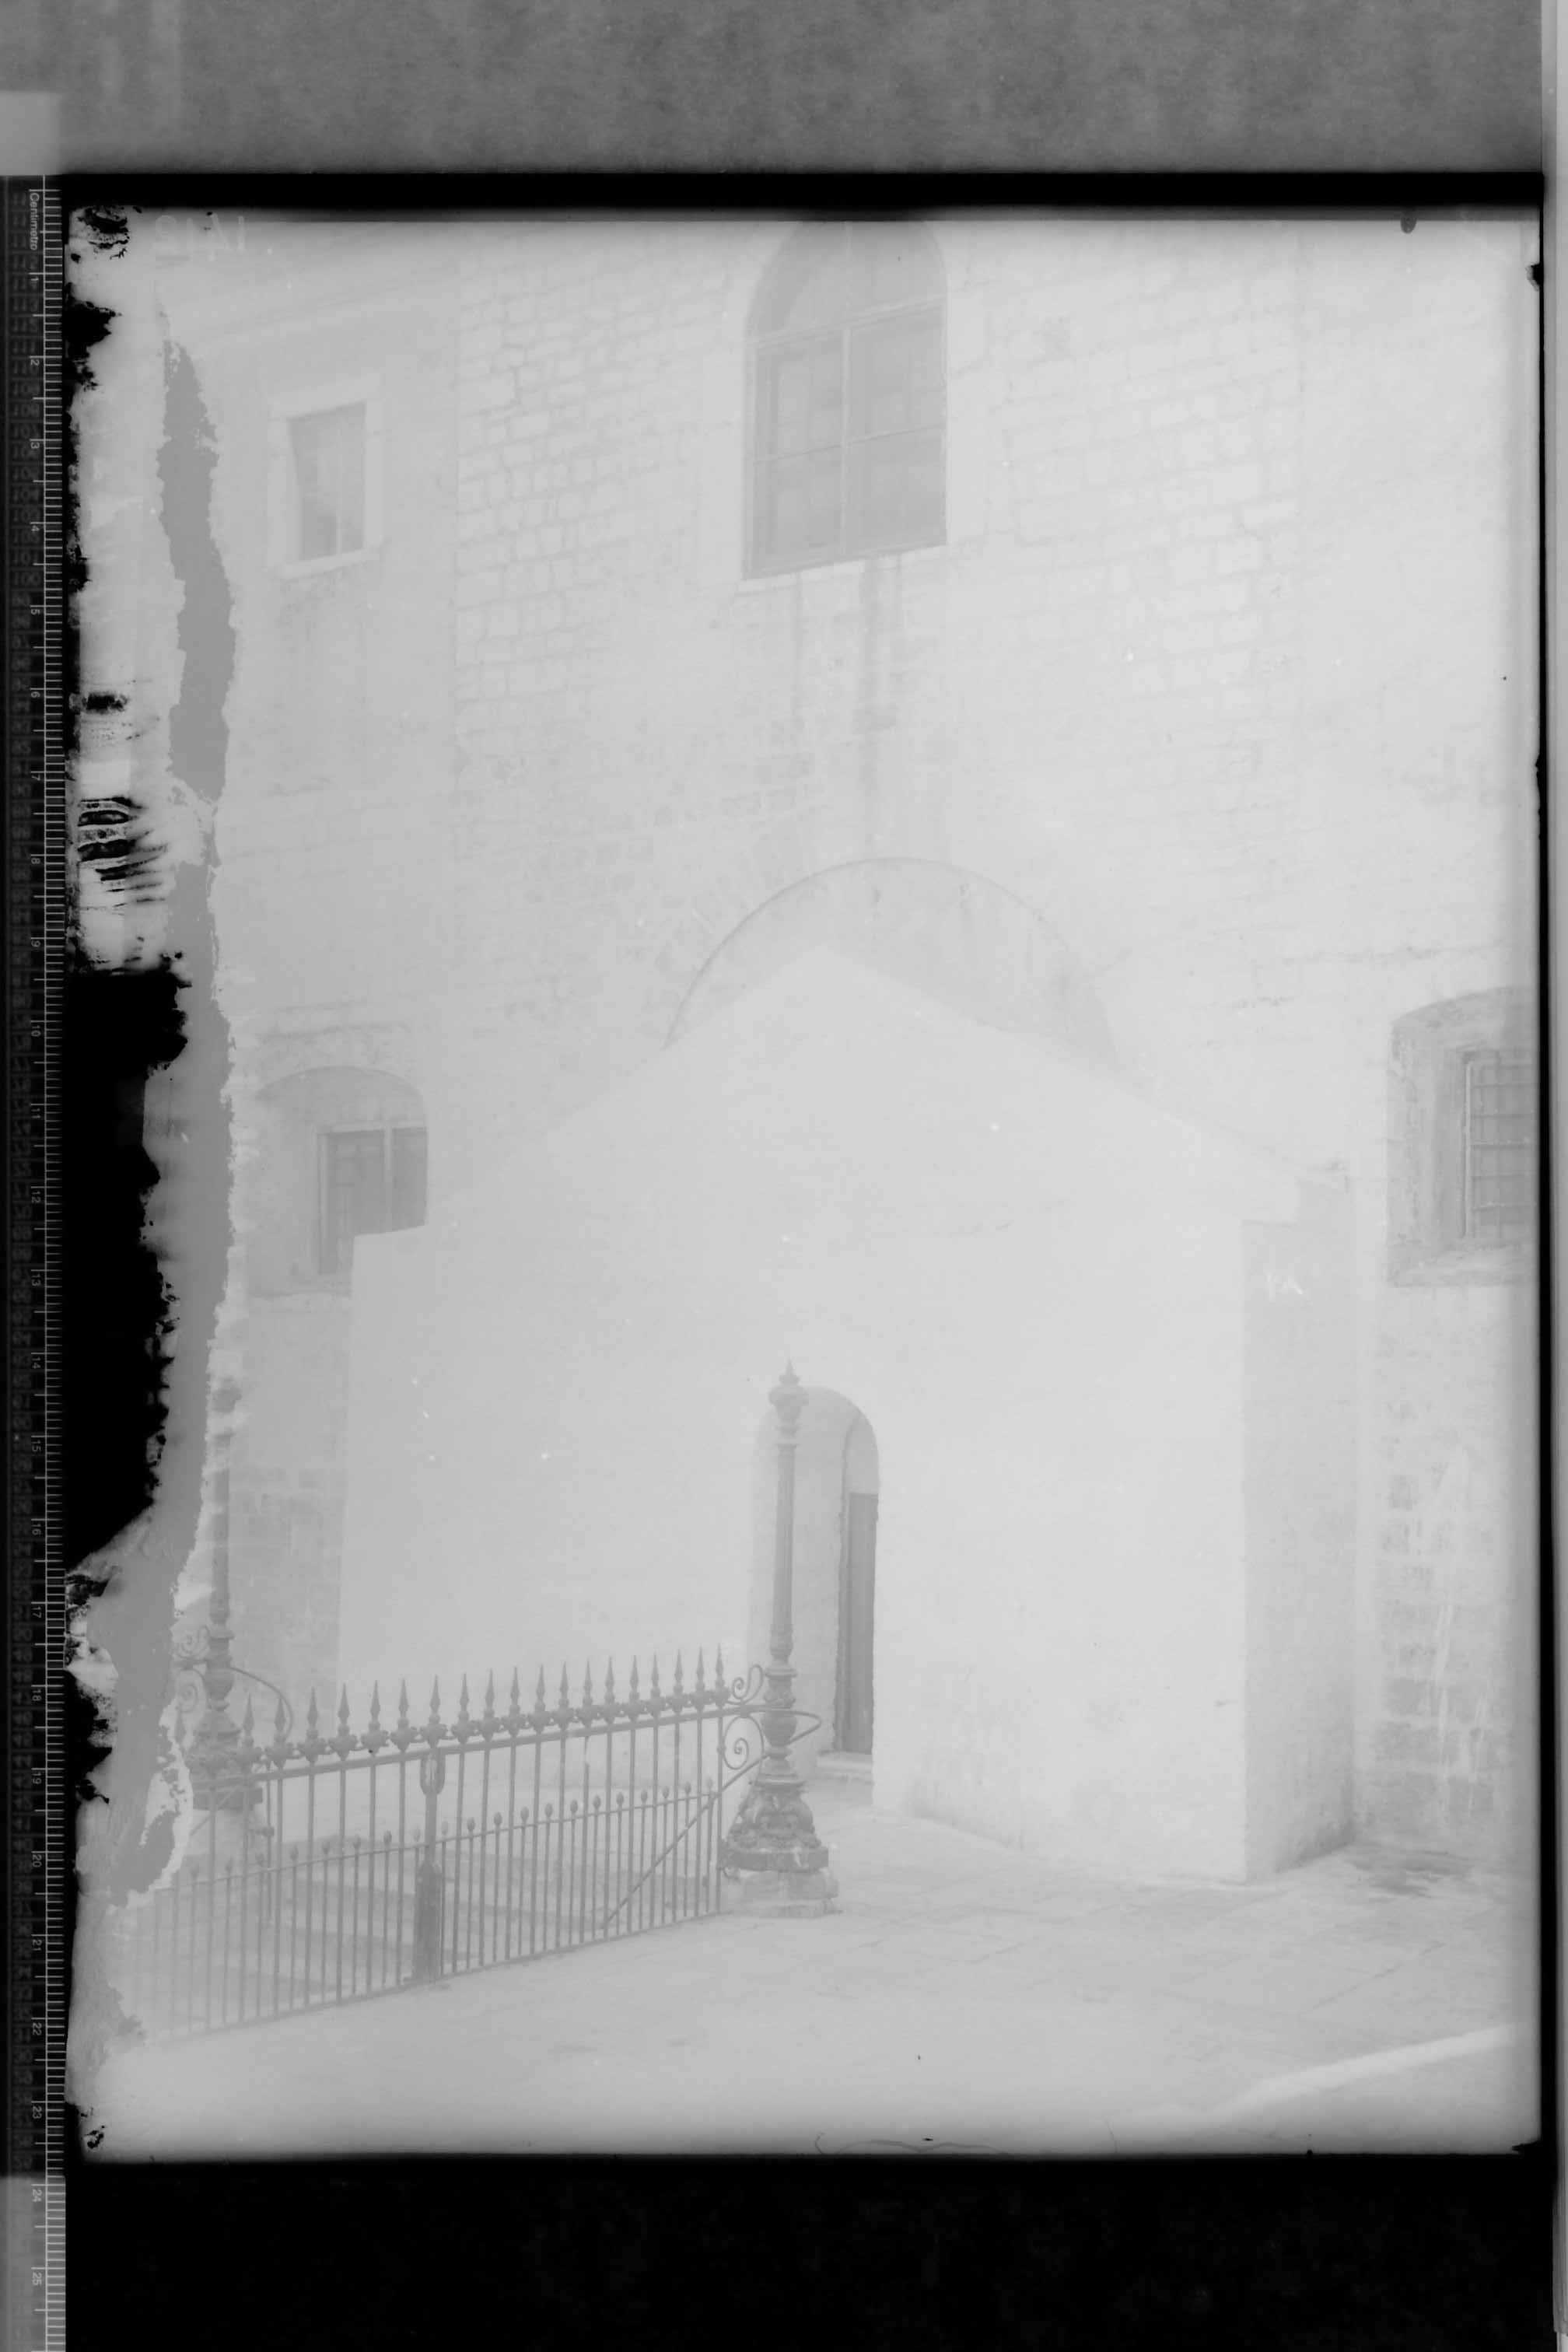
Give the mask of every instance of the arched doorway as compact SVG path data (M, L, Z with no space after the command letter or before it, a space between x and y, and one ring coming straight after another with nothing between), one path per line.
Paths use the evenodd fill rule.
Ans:
M829 1756L868 1762L874 1734L876 1538L879 1485L878 1450L870 1421L852 1400L830 1390L811 1389L802 1415L795 1460L793 1617L796 1699L802 1712L819 1718L817 1728L802 1736L795 1752L803 1769ZM758 1429L754 1457L754 1541L751 1606L752 1656L766 1656L771 1616L777 1467L777 1424L771 1412Z

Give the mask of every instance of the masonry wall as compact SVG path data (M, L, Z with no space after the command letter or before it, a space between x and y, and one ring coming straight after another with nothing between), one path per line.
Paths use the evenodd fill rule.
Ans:
M1387 1495L1462 1422L1497 1485L1512 1472L1498 1381L1521 1357L1520 1292L1476 1306L1490 1351L1465 1357L1451 1302L1394 1296L1386 1279L1387 1050L1394 1020L1415 1004L1531 974L1533 232L1506 226L1056 224L941 224L950 295L950 536L944 548L755 582L742 577L746 304L785 228L643 225L476 238L463 285L457 829L475 980L454 989L452 1064L529 1069L514 1118L578 1097L652 1052L735 930L776 895L845 860L930 859L1006 883L1046 918L1094 983L1124 1067L1157 1097L1350 1178L1356 1209L1357 1413L1365 1432L1359 1546L1361 1825L1448 1840L1458 1814L1429 1758L1447 1673L1433 1636L1395 1638ZM1501 1655L1527 1653L1519 1534L1466 1568Z
M404 229L312 228L250 217L239 254L207 255L195 233L165 273L170 333L190 350L216 432L214 527L233 601L237 660L226 697L227 751L212 911L220 944L219 996L234 1043L236 1278L247 1315L245 1426L234 1454L231 1549L237 1661L283 1685L299 1716L315 1686L324 1706L335 1706L350 1306L344 1285L321 1279L314 1261L316 1128L353 1122L378 1085L402 1087L401 1116L428 1115L440 1081L426 1036L428 1005L442 966L451 731L448 581L456 485L451 279L437 240ZM288 415L362 394L370 401L374 477L369 546L335 562L294 563L284 530ZM279 1121L276 1089L315 1086L314 1120ZM436 1105L431 1181L439 1182L443 1119Z
M1405 1618L1394 1493L1426 1492L1461 1423L1489 1491L1508 1486L1524 1293L1419 1298L1386 1280L1387 1043L1405 1011L1531 975L1532 236L1509 225L938 223L948 283L950 532L944 547L754 582L742 577L747 310L788 224L485 225L353 277L384 324L333 324L346 273L326 247L313 317L289 323L300 288L249 297L213 331L242 627L219 922L244 1071L278 1073L334 1030L349 1054L419 1084L432 1115L432 1199L500 1167L552 1120L647 1060L746 952L765 908L783 954L819 875L852 865L919 929L914 873L943 872L1010 892L1078 977L1127 1076L1156 1100L1348 1179L1354 1205L1356 1412L1363 1445L1357 1531L1358 1817L1364 1827L1448 1838L1458 1815L1427 1751L1453 1652ZM403 519L363 575L297 592L254 563L265 388L359 364L384 335L388 415L411 420ZM1468 1585L1511 1671L1525 1643L1516 1603L1529 1549L1516 1528L1466 1552ZM448 697L454 745L449 801L432 786ZM451 672L436 613L455 612Z
M745 302L784 230L658 225L492 234L477 241L465 283L458 571L458 848L473 966L495 983L482 1010L469 988L465 1036L500 1057L541 1029L568 1092L646 1055L725 934L775 890L847 857L923 855L1005 879L1052 916L1098 979L1126 1065L1161 1091L1317 1160L1363 1143L1343 1096L1353 966L1369 956L1496 961L1506 937L1529 683L1513 662L1528 571L1528 484L1512 449L1528 402L1522 232L1462 242L1457 231L1217 226L1205 236L1145 224L943 227L950 286L952 524L946 547L752 582L741 577Z
M1533 1397L1539 1359L1529 1293L1467 1286L1427 1293L1391 1291L1378 1336L1377 1378L1382 1411L1375 1434L1383 1486L1378 1512L1377 1652L1381 1685L1362 1801L1363 1820L1373 1833L1402 1843L1499 1857L1531 1867L1537 1822L1537 1563L1539 1453Z

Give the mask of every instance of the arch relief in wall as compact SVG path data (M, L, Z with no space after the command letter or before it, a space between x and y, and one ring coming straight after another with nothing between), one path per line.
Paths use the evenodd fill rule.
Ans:
M1089 976L1046 917L1017 896L978 874L932 860L889 858L857 861L823 871L786 887L752 911L727 937L693 980L673 1019L667 1043L674 1043L761 984L810 947L827 946L987 1025L1037 1035L1076 1056L1114 1066L1117 1057L1108 1023Z

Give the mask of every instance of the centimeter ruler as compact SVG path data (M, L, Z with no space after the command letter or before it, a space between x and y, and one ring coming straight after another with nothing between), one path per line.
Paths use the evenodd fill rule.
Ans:
M62 239L58 190L43 178L0 181L5 265L0 331L5 464L7 1055L6 1108L10 1472L7 1709L9 1728L6 2184L8 2345L65 2352L64 2086L68 1957L65 1948L67 1776L62 1738L67 1625L60 1503L60 1045L67 939L65 721L61 664L64 567L61 341Z

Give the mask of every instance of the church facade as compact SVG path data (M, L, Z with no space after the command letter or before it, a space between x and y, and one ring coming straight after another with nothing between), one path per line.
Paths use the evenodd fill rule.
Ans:
M721 1641L734 1664L760 1653L771 1524L769 1389L790 1355L812 1394L803 1432L795 1626L811 1753L868 1757L879 1796L1068 1859L1234 1875L1277 1868L1356 1832L1498 1858L1522 1853L1533 1822L1535 832L1532 229L1513 222L1030 220L974 215L915 224L647 219L275 230L218 269L171 264L168 318L201 379L217 452L213 515L237 633L213 912L232 1037L246 1411L232 1475L237 1656L290 1692L494 1671Z

